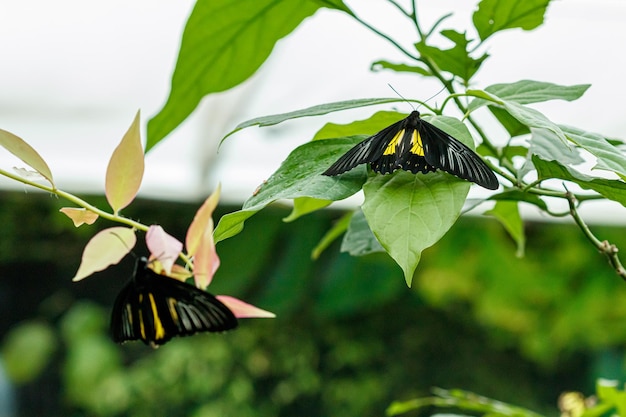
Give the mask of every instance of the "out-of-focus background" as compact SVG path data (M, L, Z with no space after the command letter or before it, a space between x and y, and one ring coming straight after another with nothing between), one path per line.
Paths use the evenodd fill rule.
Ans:
M311 250L341 212L329 209L287 225L280 221L289 211L280 207L262 212L246 223L245 232L217 246L222 262L210 291L237 296L278 314L276 320L244 320L237 332L175 340L155 351L138 344L115 346L106 335L110 305L133 268L130 259L81 283L71 283L84 245L96 228L111 226L102 221L90 229L76 229L57 209L68 204L0 177L0 333L1 339L0 416L108 415L379 416L391 401L426 394L430 386L459 387L554 414L557 395L564 390L592 391L596 377L624 379L624 343L626 339L626 286L571 224L528 223L526 257L515 258L515 246L493 219L464 217L437 246L425 253L412 289L406 288L400 269L384 254L352 259L333 245L317 262L310 259ZM0 3L0 127L24 138L46 159L60 188L82 194L101 206L107 160L139 108L144 122L159 110L166 98L184 23L194 2L114 1L96 5L74 0L34 1ZM390 47L338 13L321 11L276 46L273 55L249 81L231 91L209 97L186 123L149 153L140 199L124 213L147 224L157 223L181 238L200 202L221 182L224 196L217 216L235 210L268 177L293 147L308 140L324 120L347 121L375 110L351 111L321 119L303 119L268 129L250 128L232 136L216 154L216 141L240 122L253 117L354 98L393 96L388 83L407 97L425 99L437 93L438 86L389 72L369 72L372 60L398 58ZM491 56L479 73L477 87L529 78L563 84L592 83L591 89L576 103L550 102L537 106L555 121L622 138L626 122L617 101L624 96L622 43L626 36L626 4L616 0L570 1L550 4L545 24L533 32L507 31L488 43ZM592 204L583 212L597 234L625 248L623 206ZM419 2L424 24L453 9L449 27L468 28L475 2L448 0ZM382 0L361 0L349 2L365 19L390 15L387 30L402 33ZM0 152L1 167L22 166L6 152Z

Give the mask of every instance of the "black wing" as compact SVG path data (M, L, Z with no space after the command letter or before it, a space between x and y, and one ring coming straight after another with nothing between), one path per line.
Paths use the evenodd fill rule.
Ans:
M424 153L424 158L428 164L458 177L475 183L487 189L494 190L498 188L499 183L494 173L477 154L461 142L451 136L433 125L421 120L418 130L423 143Z
M158 274L147 268L139 265L135 276L121 291L115 301L111 319L111 334L114 341L120 343L130 340L140 340L151 346L164 344L174 336L185 336L200 332L218 332L233 329L238 325L237 320L232 311L212 295L193 286Z
M390 155L384 155L385 151L399 132L403 131L406 119L403 119L391 125L370 137L357 144L342 156L322 174L328 176L335 176L343 173L363 163L370 163L374 171L382 173L387 173L397 169L395 152Z

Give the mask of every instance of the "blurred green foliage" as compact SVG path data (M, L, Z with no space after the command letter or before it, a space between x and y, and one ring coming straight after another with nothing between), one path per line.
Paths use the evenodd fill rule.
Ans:
M561 224L528 224L526 258L516 258L516 245L493 219L463 218L436 246L425 252L411 289L406 288L401 269L383 253L354 258L331 247L315 262L309 256L323 234L343 213L333 211L321 211L287 225L280 220L289 214L289 209L266 210L248 221L244 232L217 245L222 264L211 286L213 293L237 296L278 314L275 320L243 320L237 331L176 339L155 351L137 342L117 347L107 336L108 318L113 297L132 271L132 258L80 283L70 283L87 236L56 211L63 203L45 196L4 193L0 220L9 225L0 234L0 247L11 248L1 255L0 284L11 296L2 303L3 358L8 368L43 357L47 359L28 379L18 379L23 415L167 416L290 416L295 415L380 416L391 402L425 395L432 386L460 387L542 411L555 410L557 394L566 390L592 390L594 379L608 370L618 377L624 377L621 349L626 339L626 287L600 255L594 254L575 227ZM149 223L158 219L167 231L181 238L198 205L138 200L126 215ZM593 227L596 234L626 246L623 228ZM45 402L33 393L57 397ZM25 222L11 220L17 211Z

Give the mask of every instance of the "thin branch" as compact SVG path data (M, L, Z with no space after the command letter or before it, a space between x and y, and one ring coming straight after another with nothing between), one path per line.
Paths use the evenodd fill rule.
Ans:
M31 181L13 173L0 169L0 175L7 177L19 182L39 189L54 194L67 200L96 214L100 217L119 223L124 224L145 232L148 230L148 226L122 216L106 212L90 204L84 200L72 194L50 186Z
M411 53L403 47L390 36L382 32L373 26L363 20L358 16L355 13L349 14L357 21L376 34L381 37L385 39L393 45L404 54L408 57L412 59L417 61L421 61L420 57Z
M616 245L609 242L607 240L601 241L593 234L583 219L579 216L576 205L577 200L574 194L568 191L564 194L569 204L570 214L583 233L596 248L607 257L609 262L619 276L626 281L626 268L622 265L618 256L618 249Z

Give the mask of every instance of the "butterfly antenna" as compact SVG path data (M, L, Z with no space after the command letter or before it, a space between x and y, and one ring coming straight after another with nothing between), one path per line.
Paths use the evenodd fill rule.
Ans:
M425 103L432 99L441 93L446 87L444 85L439 91L424 101L424 103Z
M413 109L413 110L417 110L416 109L410 101L408 100L402 95L390 84L387 85L401 98L410 105Z

